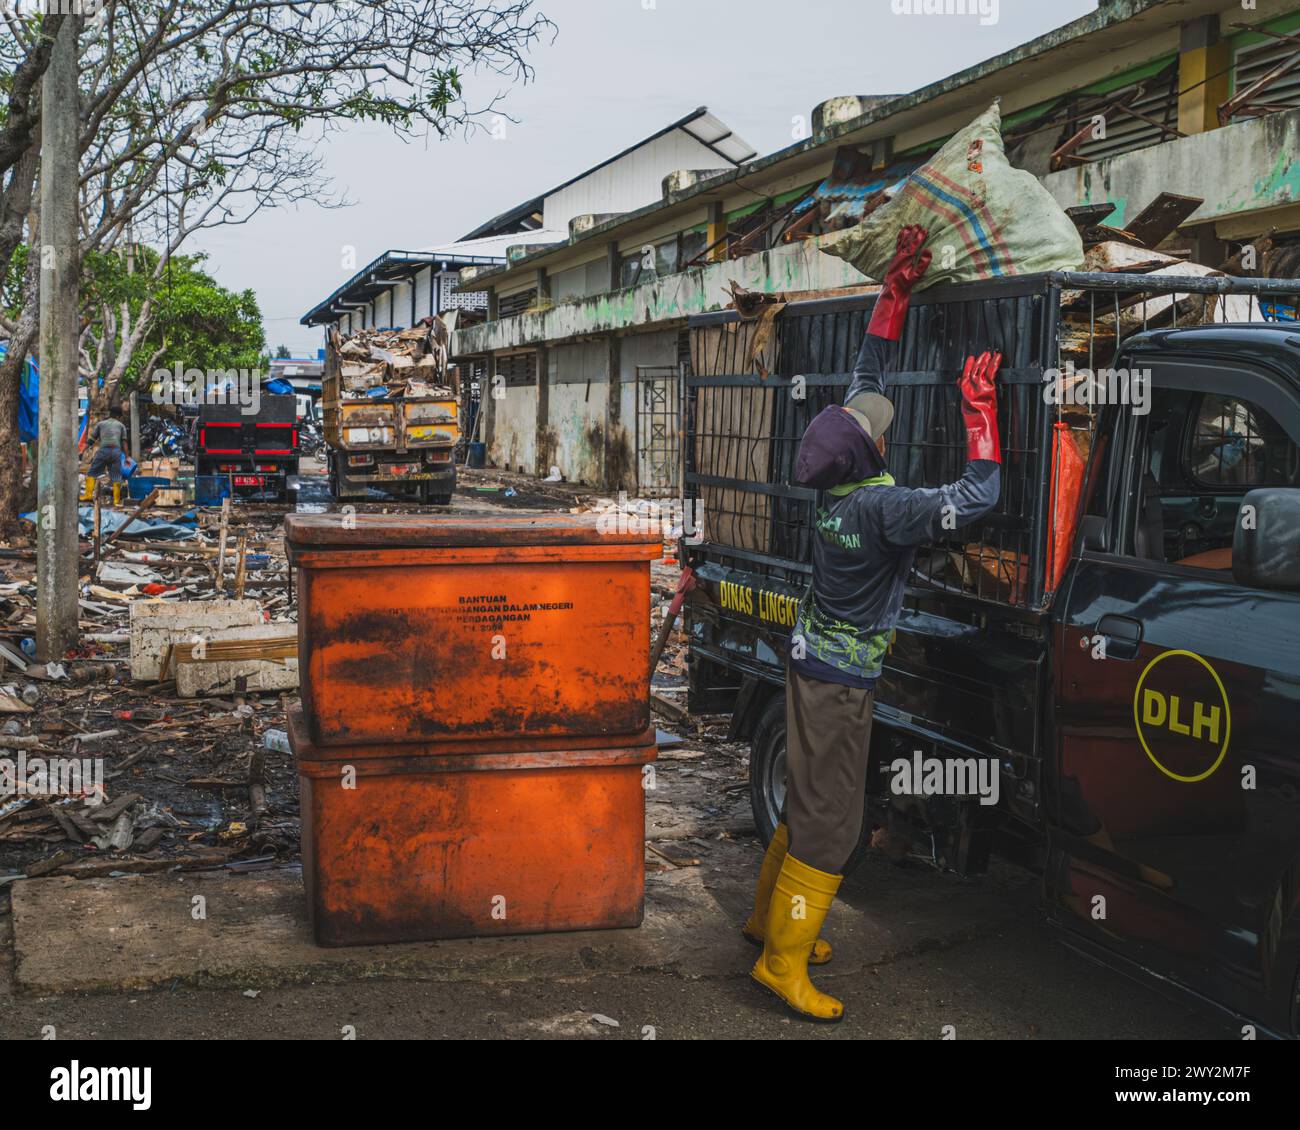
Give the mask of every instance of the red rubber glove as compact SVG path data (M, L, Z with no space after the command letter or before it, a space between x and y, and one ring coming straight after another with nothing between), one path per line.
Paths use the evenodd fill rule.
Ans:
M959 386L962 397L962 412L967 432L967 460L985 460L1001 463L1000 439L997 418L997 391L994 383L1002 358L1000 353L986 351L977 357L972 356L967 359Z
M903 228L898 235L895 255L886 272L881 291L876 301L867 333L896 342L900 337L910 302L911 291L930 265L932 255L930 251L921 249L928 235L928 230L915 224Z

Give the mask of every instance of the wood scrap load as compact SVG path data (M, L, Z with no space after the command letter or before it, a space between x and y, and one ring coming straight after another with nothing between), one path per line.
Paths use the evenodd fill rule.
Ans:
M331 331L331 345L338 355L343 399L362 399L379 396L389 399L403 398L450 397L454 395L446 383L449 334L443 319L436 317L423 319L419 325L403 330L362 330L345 339L336 331Z

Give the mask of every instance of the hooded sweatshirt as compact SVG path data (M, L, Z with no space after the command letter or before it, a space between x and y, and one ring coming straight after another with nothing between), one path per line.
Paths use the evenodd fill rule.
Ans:
M873 688L878 677L898 618L917 547L980 518L997 503L1000 488L999 463L983 460L969 461L959 481L935 488L906 488L895 485L870 438L843 408L827 408L810 424L801 443L795 480L823 491L816 508L811 587L802 600L791 640L790 665L806 676L850 686ZM862 344L846 400L865 390L884 393L883 372L896 353L897 344L868 334ZM843 430L845 421L855 430L860 441Z

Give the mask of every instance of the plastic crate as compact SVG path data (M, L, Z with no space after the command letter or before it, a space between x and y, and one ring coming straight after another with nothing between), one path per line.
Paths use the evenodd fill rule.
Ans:
M206 506L220 505L223 499L231 495L231 484L229 475L201 475L194 478L194 500L197 505Z
M129 497L134 500L143 500L156 488L161 490L170 489L174 480L163 478L136 475L127 480Z

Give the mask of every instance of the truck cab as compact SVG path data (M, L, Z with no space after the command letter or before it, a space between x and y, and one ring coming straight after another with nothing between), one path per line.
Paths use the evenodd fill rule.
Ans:
M1054 917L1076 940L1205 993L1243 1016L1262 1018L1273 1029L1296 1032L1300 951L1300 532L1300 338L1292 326L1213 326L1149 332L1128 340L1120 362L1151 373L1149 412L1108 408L1089 467L1077 552L1055 609L1050 637L1048 726L1053 764L1047 883Z
M300 460L297 403L294 395L262 392L255 412L246 411L239 403L205 403L200 406L195 425L195 473L200 476L221 476L230 483L232 497L249 500L285 502L291 489L296 489Z

